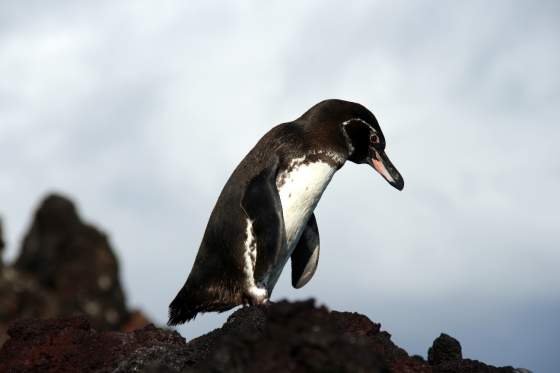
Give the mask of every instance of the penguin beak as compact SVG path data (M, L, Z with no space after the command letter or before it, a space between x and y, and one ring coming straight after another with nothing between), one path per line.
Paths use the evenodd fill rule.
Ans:
M402 190L404 187L404 181L401 175L393 165L383 150L373 149L374 156L370 160L370 165L380 174L394 187L399 190Z

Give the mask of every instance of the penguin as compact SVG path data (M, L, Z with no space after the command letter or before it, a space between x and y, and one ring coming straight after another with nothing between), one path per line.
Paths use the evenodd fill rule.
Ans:
M313 211L334 174L348 161L358 164L367 164L374 168L386 181L398 190L403 190L404 180L385 153L386 141L376 118L366 107L357 103L335 99L329 99L316 104L296 120L275 126L259 140L232 173L220 194L211 214L195 260L186 282L169 306L169 326L187 322L203 312L223 312L239 305L266 304L287 261L291 260L292 287L301 288L312 278L317 267L320 252L318 226Z

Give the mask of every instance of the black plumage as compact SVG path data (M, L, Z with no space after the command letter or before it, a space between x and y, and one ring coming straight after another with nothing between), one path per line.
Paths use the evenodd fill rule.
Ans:
M295 165L293 160L302 160L298 164L305 163L322 162L337 170L348 160L357 163L367 163L373 166L397 189L403 189L402 178L384 154L385 140L375 116L362 105L342 100L325 100L314 106L296 120L278 125L263 136L236 168L223 188L210 217L195 261L187 281L170 305L169 325L185 322L195 317L199 312L224 311L241 304L259 303L264 301L247 287L252 283L266 293L266 300L271 294L275 281L266 282L273 267L277 267L288 249L281 199L277 188L283 184L283 179ZM319 234L315 218L312 213L303 224L297 243L290 253L292 262L292 284L296 287L302 287L313 275L318 260ZM255 262L252 268L253 278L247 279L247 261L252 258L247 252L249 246L255 248ZM251 228L254 235L254 247L248 244L248 220L252 224Z

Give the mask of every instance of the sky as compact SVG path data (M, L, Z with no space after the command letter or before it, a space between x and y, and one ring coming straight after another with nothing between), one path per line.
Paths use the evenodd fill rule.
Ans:
M0 11L0 211L8 247L7 258L13 259L38 203L48 192L62 192L76 201L84 218L107 232L120 260L130 306L143 309L158 323L166 322L167 306L187 277L212 208L225 181L241 159L270 127L296 118L314 104L329 97L361 102L375 114L387 139L387 153L405 179L405 190L397 192L369 167L348 163L334 177L315 211L321 236L321 256L315 277L302 290L291 289L288 265L271 299L314 299L332 309L361 312L390 332L394 341L412 354L425 355L434 338L444 331L460 340L464 356L498 365L525 367L540 373L554 373L560 363L557 352L560 332L560 232L559 228L560 152L557 143L560 136L560 4L553 1L531 1L456 2L288 1L189 1L56 2L1 2ZM188 339L220 326L229 314L206 314L178 330Z

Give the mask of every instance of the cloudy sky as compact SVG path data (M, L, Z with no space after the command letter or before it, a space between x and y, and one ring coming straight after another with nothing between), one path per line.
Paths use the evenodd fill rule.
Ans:
M49 190L66 193L77 201L84 217L108 232L122 262L122 274L131 305L142 308L161 324L166 320L168 304L187 277L213 204L229 174L253 145L273 125L294 119L322 98L340 98L360 102L375 112L387 139L387 152L405 179L405 191L397 192L367 166L347 165L333 178L316 211L323 246L319 267L312 281L302 290L291 289L287 267L272 298L304 299L311 296L333 309L362 312L391 332L395 341L410 352L424 355L432 340L443 331L460 339L465 356L500 365L522 366L544 373L559 367L557 349L560 332L560 232L559 228L560 152L557 144L560 137L560 6L554 1L387 2L355 1L259 2L169 1L158 3L137 1L57 2L2 2L0 10L0 208L9 245L8 258L14 257L35 205ZM220 325L227 315L204 315L179 331L189 339Z

